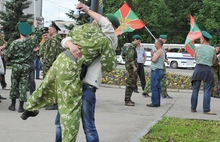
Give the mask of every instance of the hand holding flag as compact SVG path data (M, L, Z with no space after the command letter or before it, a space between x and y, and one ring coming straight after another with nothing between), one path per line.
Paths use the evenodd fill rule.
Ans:
M195 21L193 16L190 15L190 31L187 36L185 43L185 47L187 52L192 56L194 56L195 47L194 45L194 41L200 38L202 35L201 31L197 25Z
M131 32L137 29L140 29L144 27L145 25L137 16L125 1L124 3L120 8L114 15L118 18L120 22L120 26L116 29L116 34L117 36L123 33L127 32Z

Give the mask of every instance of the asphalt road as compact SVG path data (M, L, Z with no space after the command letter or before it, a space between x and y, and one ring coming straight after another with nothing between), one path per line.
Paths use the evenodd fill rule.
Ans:
M194 70L193 69L189 69L181 68L177 69L167 68L167 72L172 72L173 73L187 75L191 76L192 75ZM118 64L117 67L117 68L121 69L125 69L125 66L123 65ZM145 70L150 70L150 67L149 66L145 66Z

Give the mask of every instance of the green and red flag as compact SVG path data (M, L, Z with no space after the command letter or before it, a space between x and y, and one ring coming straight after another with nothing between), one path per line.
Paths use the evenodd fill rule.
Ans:
M191 14L190 16L190 31L187 36L185 43L185 47L187 52L192 56L194 56L195 47L194 45L194 41L200 38L202 34L201 30L200 30L195 21L193 16Z
M123 33L127 32L131 32L137 29L140 29L144 27L145 25L137 16L125 1L124 3L120 8L118 11L116 11L114 15L118 18L120 22L120 26L116 29L116 34L117 36Z

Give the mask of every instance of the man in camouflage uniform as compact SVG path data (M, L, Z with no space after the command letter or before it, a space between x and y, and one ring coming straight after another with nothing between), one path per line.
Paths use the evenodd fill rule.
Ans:
M132 43L126 48L125 55L125 65L127 72L126 88L125 91L125 99L124 99L126 107L127 106L135 106L135 102L132 101L131 98L133 92L136 86L137 78L137 66L138 68L137 59L137 54L136 47L141 41L142 37L138 35L134 35L132 38Z
M214 86L211 90L211 96L215 98L220 98L218 91L219 76L220 68L219 61L217 57L216 60L215 64L212 65L212 70L213 72L215 85ZM217 44L215 47L216 56L217 55L220 53L219 48L219 47Z
M76 46L77 49L81 47L82 58L77 59L74 57L78 52L71 49L64 52L59 55L53 65L49 70L43 81L37 90L31 96L26 104L26 111L20 116L24 120L31 116L36 116L38 113L40 108L50 105L57 102L59 107L61 127L62 127L62 142L72 142L76 141L76 137L78 132L81 108L82 94L82 82L80 78L82 64L89 66L94 60L100 57L100 61L102 66L103 71L111 71L115 68L117 64L116 55L112 44L111 39L117 39L115 34L114 38L105 36L102 31L100 27L102 23L97 24L86 24L79 26L75 26L66 37L71 37L72 41ZM117 26L114 26L117 28L120 24L118 19L112 14L110 21L113 23L117 21ZM88 10L83 12L90 14L95 12ZM77 6L82 6L83 4L81 3ZM80 8L81 11L85 8Z
M161 81L161 95L163 98L167 98L171 99L174 97L169 96L167 92L167 89L166 78L167 80L166 75L166 67L164 62L164 75ZM142 94L143 96L147 97L150 95L148 95L150 92L150 81L149 79L146 83L146 85ZM165 44L167 40L167 35L163 35L163 34L159 36L159 40L160 38L164 43ZM156 52L156 48L154 46L151 51L151 57L153 54L153 52ZM165 51L165 61L168 65L169 63L167 56Z
M39 44L40 47L39 52L39 56L41 57L42 61L42 63L44 63L44 57L45 55L44 54L46 49L48 45L48 42L50 38L50 36L48 32L48 27L43 27L42 29L41 27L42 36L42 40ZM42 65L42 70L43 68L43 64Z
M0 54L4 69L4 73L2 74L0 74L0 80L2 88L3 89L5 89L7 85L5 81L6 66L6 62L4 58L4 54L3 50L6 48L7 44L8 43L4 40L5 36L3 31L1 31L0 34L1 34L0 37ZM0 103L1 101L1 100L5 100L6 98L0 95Z
M44 54L46 49L48 45L48 42L50 38L50 36L48 32L48 27L43 27L42 29L41 27L42 38L43 38L39 45L40 45L39 54L39 55L42 59L42 62L44 62Z
M23 22L18 25L18 29L20 33L20 38L12 42L6 52L6 59L12 63L13 65L12 69L11 82L11 87L10 94L11 104L8 108L9 110L14 111L15 107L16 99L19 98L20 102L18 112L23 112L24 110L23 105L27 100L26 92L29 87L30 66L30 63L33 58L34 50L37 46L40 40L41 35L40 35L38 29L35 33L36 35L33 39L29 36L32 32L32 28L30 24ZM37 27L37 21L34 21L34 26Z
M44 64L43 73L43 77L44 79L48 71L52 65L54 61L55 61L59 54L65 50L61 45L61 41L62 39L60 35L59 36L58 31L60 31L60 29L52 20L52 24L49 27L48 31L51 37L50 38L48 41L47 45L44 51L44 55L43 60ZM47 110L57 110L58 108L57 104L54 104L45 108Z

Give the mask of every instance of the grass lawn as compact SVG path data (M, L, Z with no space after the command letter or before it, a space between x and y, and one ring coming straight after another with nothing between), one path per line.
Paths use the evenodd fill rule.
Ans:
M142 142L220 142L220 121L199 120L191 119L186 119L167 117L163 117L163 119L153 126L148 133L144 137L139 140Z

